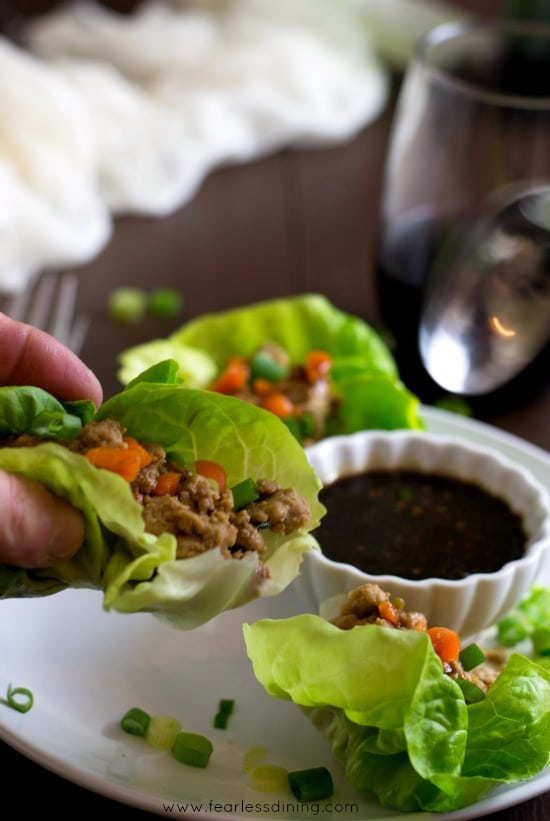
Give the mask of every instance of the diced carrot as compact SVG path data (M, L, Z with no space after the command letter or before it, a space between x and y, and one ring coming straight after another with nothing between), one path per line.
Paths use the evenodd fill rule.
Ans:
M170 495L174 495L179 484L181 474L174 471L167 471L159 476L155 486L152 491L152 495L157 496Z
M387 599L381 602L378 606L378 610L381 617L387 621L397 627L399 619L397 611L393 604Z
M311 384L327 376L332 366L332 357L326 351L314 351L316 350L308 352L304 366L307 379Z
M241 357L233 356L228 361L225 368L213 382L210 387L213 391L225 394L233 394L245 387L250 375L250 369L246 360Z
M129 482L135 479L140 469L152 461L152 457L136 440L125 436L123 447L98 446L89 450L85 453L86 458L96 467L109 470L116 473Z
M132 437L126 436L123 440L127 448L139 456L141 462L140 467L143 467L151 463L152 459L151 455L136 439Z
M273 389L273 384L266 379L262 378L256 378L253 382L252 386L255 393L259 396L266 396L270 394Z
M269 411L279 417L284 418L291 415L294 410L294 406L291 400L283 394L279 393L273 393L263 398L261 402L261 407Z
M223 492L227 486L227 476L223 467L215 462L207 460L195 460L195 466L196 472L203 477L214 480L218 485L220 492Z
M429 628L427 632L431 639L435 651L440 658L442 662L456 661L459 657L460 647L460 638L456 631L446 627L439 627L435 626Z

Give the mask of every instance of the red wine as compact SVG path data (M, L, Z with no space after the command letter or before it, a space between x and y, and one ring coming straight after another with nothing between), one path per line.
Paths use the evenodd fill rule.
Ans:
M390 232L386 232L385 239L379 250L377 262L377 283L379 307L384 326L393 341L393 351L402 380L424 403L431 404L447 393L429 375L423 365L419 350L418 333L426 280L435 267L439 270L445 270L445 258L452 250L461 230L459 222L446 226L440 221L423 216L404 221ZM519 404L550 383L550 345L546 346L524 371L497 390L483 395L464 396L475 412L490 412Z
M444 230L440 222L421 214L405 220L396 227L386 231L384 241L379 250L376 268L379 307L385 329L389 334L402 381L425 402L432 402L444 392L431 378L422 364L418 343L418 331L426 280L441 244Z

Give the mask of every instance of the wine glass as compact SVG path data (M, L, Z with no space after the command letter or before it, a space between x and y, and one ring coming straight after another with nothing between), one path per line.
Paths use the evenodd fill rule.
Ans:
M550 26L514 20L479 20L446 23L433 29L420 40L408 66L397 103L385 171L377 255L377 281L382 319L395 345L394 351L403 381L427 403L435 400L458 384L456 393L467 394L471 381L450 380L443 385L433 380L426 368L419 345L419 330L427 301L431 299L430 323L453 316L452 306L444 304L449 294L460 295L460 281L448 282L458 274L457 258L463 259L465 245L470 251L481 225L489 223L512 189L524 192L550 186ZM538 389L550 374L547 341L515 376L493 390L480 388L488 407L524 398L526 390ZM550 251L550 225L536 235L548 267Z

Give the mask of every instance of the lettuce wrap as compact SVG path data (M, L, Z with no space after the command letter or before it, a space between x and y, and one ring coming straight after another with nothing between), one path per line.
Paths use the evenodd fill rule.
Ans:
M372 327L359 318L341 311L321 294L306 294L284 299L275 299L218 313L207 314L192 320L164 339L156 339L128 349L120 353L118 377L122 384L126 384L144 369L165 358L171 358L178 363L180 376L186 385L197 388L207 388L220 373L231 355L249 357L267 342L277 343L285 350L293 364L302 364L311 350L326 351L332 358L330 377L332 391L339 399L337 413L329 420L326 435L349 433L364 429L424 428L419 401L400 381L396 363L388 347Z
M0 449L0 469L37 480L82 511L85 521L85 542L73 558L51 568L32 570L0 565L0 597L47 596L68 587L103 590L103 608L124 613L151 612L184 630L195 627L227 609L238 607L257 597L276 595L297 576L304 551L319 548L311 533L325 511L317 498L320 484L303 451L283 423L273 415L235 399L210 392L188 389L179 383L176 363L166 361L146 371L96 411L91 402L61 403L47 393L34 387L0 387L0 436L5 440ZM241 559L225 559L217 548L189 558L176 559L176 539L172 533L146 533L141 507L124 478L109 470L100 468L56 441L71 440L82 425L92 421L116 419L136 441L159 444L174 463L184 466L194 464L197 459L211 460L225 467L229 488L248 478L266 477L293 488L308 504L311 522L288 536L266 529L261 532L267 548L261 559L269 573L260 574L258 553L248 553ZM7 447L5 437L24 434L49 440L30 446Z
M352 786L361 792L374 794L382 805L402 811L450 812L477 802L497 786L531 778L550 763L550 671L519 653L512 653L504 669L481 701L468 704L458 683L442 672L442 665L426 632L398 630L367 623L344 631L316 615L304 614L281 620L265 619L243 626L246 647L256 677L270 695L299 705L327 740Z

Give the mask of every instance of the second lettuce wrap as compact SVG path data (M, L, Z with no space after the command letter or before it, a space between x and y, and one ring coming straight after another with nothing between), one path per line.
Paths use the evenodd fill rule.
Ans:
M338 415L330 421L328 435L367 429L424 428L419 401L401 382L393 356L382 338L364 320L340 310L321 294L305 294L282 299L274 299L218 313L206 314L190 321L165 339L156 339L128 349L119 356L119 379L124 385L144 369L165 358L171 358L178 362L180 376L187 385L198 388L207 388L223 368L231 355L247 357L267 342L274 342L283 347L293 363L303 363L310 350L326 351L332 358L331 382L335 394L340 397Z
M427 634L410 630L396 630L369 624L344 631L315 615L304 614L280 620L264 619L244 626L244 639L256 678L272 697L294 702L305 712L331 746L335 758L341 762L349 783L359 791L374 794L382 805L402 811L450 812L477 802L498 786L531 778L550 764L550 672L535 662L515 652L483 700L469 705L456 681L443 674L442 665Z
M550 674L542 666L515 652L483 700L468 705L458 684L443 674L441 663L427 634L410 630L394 630L369 624L342 631L319 616L304 614L280 620L264 619L244 626L244 638L256 677L270 695L299 705L331 746L351 785L361 792L374 794L382 805L402 811L450 812L473 804L499 786L531 778L550 763Z

